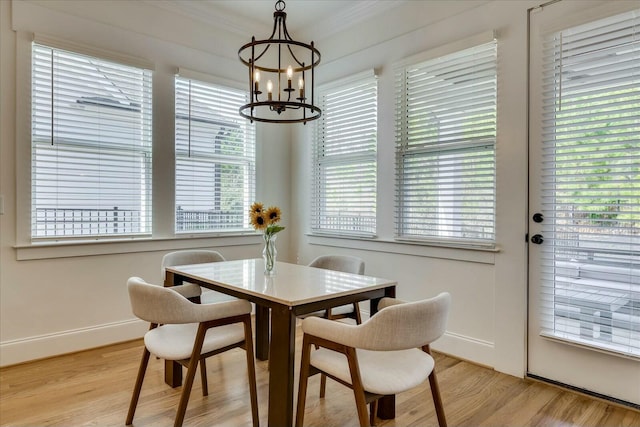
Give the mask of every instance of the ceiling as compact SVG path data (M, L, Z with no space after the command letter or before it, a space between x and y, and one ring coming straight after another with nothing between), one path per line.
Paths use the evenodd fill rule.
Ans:
M287 15L287 29L294 39L325 37L333 33L341 31L349 26L385 12L409 0L287 0L285 11ZM258 38L268 38L273 26L273 15L276 0L141 0L148 4L204 22L244 36L254 35Z

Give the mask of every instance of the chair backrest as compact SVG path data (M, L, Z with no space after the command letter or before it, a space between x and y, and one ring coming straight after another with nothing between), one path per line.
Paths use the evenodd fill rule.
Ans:
M219 252L211 250L181 250L168 253L163 256L162 263L162 279L164 282L165 276L165 267L194 264L225 261L225 258Z
M421 347L430 343L441 337L445 332L451 301L450 293L444 292L435 297L420 301L389 305L381 310L359 327L363 329L362 348L373 350L398 350Z
M340 255L325 255L315 258L308 266L313 267L362 275L364 274L365 264L362 259L354 256Z
M195 323L251 313L252 305L248 301L239 299L211 304L195 304L184 297L170 287L164 287L150 284L138 277L130 277L127 282L127 287L133 312L139 319L158 324L172 324Z
M133 313L139 318L151 323L164 324L189 323L193 322L192 317L192 303L175 291L170 288L150 284L138 277L130 277L127 282L127 287Z

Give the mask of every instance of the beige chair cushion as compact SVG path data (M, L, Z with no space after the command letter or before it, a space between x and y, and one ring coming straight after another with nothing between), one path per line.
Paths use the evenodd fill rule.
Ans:
M364 274L365 264L362 259L354 256L342 255L325 255L315 258L308 266L318 268L349 273L362 275ZM345 315L354 311L354 308L352 304L334 307L330 310L333 315ZM324 317L326 310L321 310L319 311L299 316L301 318L305 318L311 316Z
M225 258L218 251L206 250L197 250L181 250L168 253L164 255L161 263L162 281L164 283L166 272L165 267L205 263L225 261ZM192 283L185 282L180 286L175 286L174 289L186 298L192 298L200 296L203 291L200 286ZM224 300L230 300L235 298L230 296L222 300L221 294L214 291L208 291L204 293L211 293L206 297L207 302L218 302ZM203 297L202 302L206 301Z
M392 301L384 301L383 308L366 322L356 326L314 317L309 317L303 320L302 329L306 333L335 342L356 348L376 351L389 350L400 350L421 347L432 342L440 337L445 332L447 316L450 304L450 294L442 293L436 297L426 300L396 304Z
M363 275L364 273L365 264L362 259L354 256L336 255L326 255L324 256L320 256L314 259L308 266L312 267L325 269Z
M367 420L366 396L362 395L360 387L366 392L378 395L395 395L418 386L427 380L433 371L435 363L433 357L422 349L444 334L451 301L451 295L444 292L433 298L414 302L404 302L389 298L383 298L378 305L379 311L364 323L355 326L320 318L309 317L303 320L304 343L298 399L297 425L302 425L304 414L309 365L351 387L354 391L360 425L368 425L375 422L375 413L370 413L371 418ZM431 384L439 425L447 425L434 375ZM321 382L321 397L325 394ZM330 346L326 341L341 345Z
M434 360L430 355L419 349L414 349L395 351L371 351L358 349L356 350L361 377L364 389L368 392L385 395L396 394L419 385L427 379L434 367ZM352 383L351 376L346 356L340 353L323 348L312 351L310 361L311 365L350 384Z
M190 358L195 340L198 324L174 324L170 325L164 325L149 331L145 334L144 341L149 352L160 358L168 360L180 360ZM242 323L238 323L209 329L206 334L201 353L206 353L240 342L244 340L244 327Z
M204 321L224 318L250 313L252 309L251 303L245 300L236 300L210 304L194 304L178 293L171 287L166 288L146 283L143 279L136 277L130 277L127 283L133 313L138 317L151 323L162 324L179 324L198 323Z
M181 250L168 253L163 256L162 264L163 270L163 279L164 277L164 267L173 266L195 264L226 261L225 259L219 252L210 250Z

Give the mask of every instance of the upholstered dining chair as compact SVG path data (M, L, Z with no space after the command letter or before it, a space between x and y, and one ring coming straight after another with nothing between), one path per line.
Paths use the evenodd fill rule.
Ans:
M363 275L364 274L365 264L362 259L354 256L340 255L324 255L316 258L308 265L312 267ZM358 303L353 303L353 305L336 307L328 309L324 314L325 317L332 320L343 318L351 318L355 319L357 324L363 323L361 317Z
M341 255L323 255L312 260L309 266L312 267L349 273L363 275L365 268L364 260L355 256ZM333 320L347 318L351 318L355 320L357 324L362 323L361 312L360 314L359 304L356 302L349 305L344 305L330 308L322 312L311 313L310 316L323 316L328 319ZM324 398L326 389L326 376L322 373L320 383L320 396Z
M161 277L163 283L166 275L166 267L195 264L226 261L226 260L220 252L212 250L196 249L192 250L181 250L168 253L163 256L161 267ZM201 302L201 298L206 302L218 302L236 299L234 297L211 290L203 291L201 287L195 284L189 283L185 283L181 286L174 287L176 291L195 302Z
M296 420L296 427L303 426L308 377L317 373L323 373L353 390L360 426L375 425L378 399L387 395L394 395L421 385L428 377L440 427L446 427L446 420L434 369L435 361L431 355L429 345L445 333L451 298L448 293L444 292L433 298L415 302L405 302L385 297L379 303L380 311L362 325L351 325L311 316L302 321L303 343ZM370 403L370 416L367 420L367 403Z
M133 421L150 355L153 354L162 359L175 361L188 368L175 420L174 426L182 426L196 370L200 362L203 396L208 395L208 391L205 359L228 350L239 347L246 351L246 355L253 426L259 426L256 379L251 320L252 307L248 301L239 299L211 304L197 304L190 301L170 287L164 287L150 284L137 277L132 277L126 282L133 312L138 318L150 322L150 328L144 337L144 349L125 424L130 425Z

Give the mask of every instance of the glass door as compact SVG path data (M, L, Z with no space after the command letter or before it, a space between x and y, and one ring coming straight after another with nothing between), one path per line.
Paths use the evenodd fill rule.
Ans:
M530 375L556 381L634 404L640 404L640 10L637 2L576 2L562 1L532 10L530 14L530 174L528 371Z

